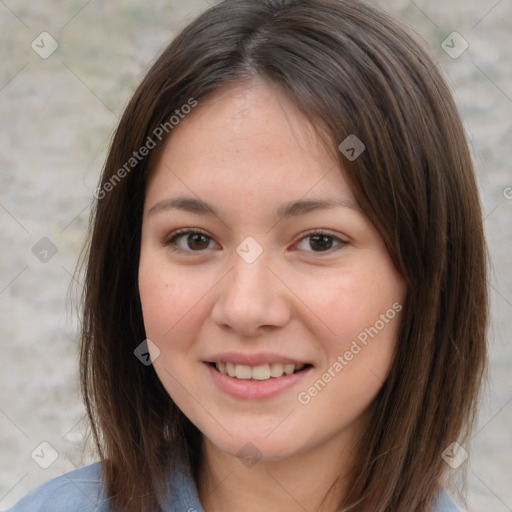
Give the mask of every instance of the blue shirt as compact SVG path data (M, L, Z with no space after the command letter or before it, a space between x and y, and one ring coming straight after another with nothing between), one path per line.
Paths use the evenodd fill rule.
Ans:
M99 463L95 463L70 472L51 480L30 492L6 512L113 512L103 494L103 487ZM180 465L174 473L170 483L170 491L161 502L162 509L166 512L205 512L199 501L196 485L189 470L185 465ZM430 512L460 512L448 495L442 490L439 495L436 503Z

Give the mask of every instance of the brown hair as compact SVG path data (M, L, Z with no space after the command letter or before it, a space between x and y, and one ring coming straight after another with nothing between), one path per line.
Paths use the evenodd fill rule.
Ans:
M345 510L384 512L427 511L447 467L440 455L452 441L467 442L474 422L477 400L486 364L486 331L487 321L486 254L481 212L472 163L460 118L448 88L436 66L418 43L393 19L362 2L333 0L227 0L207 10L172 41L148 72L126 108L113 139L101 180L102 197L96 202L86 270L81 357L82 390L102 464L108 497L119 510L136 511L158 508L154 495L165 490L165 478L178 446L187 446L191 468L196 471L202 435L173 403L151 366L144 366L133 354L145 336L137 283L145 184L152 157L144 158L114 182L113 177L160 126L192 98L198 101L225 85L257 77L281 87L314 125L328 135L326 142L335 153L361 207L382 236L392 258L408 285L394 363L372 407L371 429L362 433L348 491L340 506ZM350 134L354 133L367 148L354 162L344 157L336 147Z

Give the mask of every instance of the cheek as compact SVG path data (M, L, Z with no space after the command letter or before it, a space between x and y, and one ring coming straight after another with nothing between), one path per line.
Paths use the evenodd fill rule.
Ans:
M353 276L353 279L345 281L332 289L332 294L324 293L326 307L322 310L322 318L335 334L331 333L323 338L324 347L327 357L317 377L307 384L298 398L299 403L305 406L304 413L311 417L316 417L320 423L329 424L328 433L333 434L341 426L349 424L364 414L381 388L388 374L393 362L399 326L400 326L403 291L399 282L383 280L377 286L364 277Z
M323 341L327 355L326 370L342 357L343 379L359 381L360 391L373 386L377 379L384 378L392 363L401 318L400 313L405 295L405 286L402 279L391 264L386 261L380 262L361 261L361 266L354 266L350 272L341 273L321 286L311 284L305 288L305 294L309 298L312 310L317 312L322 321Z
M341 271L336 275L331 275L322 280L303 280L300 287L301 295L308 299L303 302L317 318L321 320L325 331L330 338L342 340L346 339L347 335L354 336L377 321L380 315L385 313L392 306L394 302L402 299L401 286L398 279L387 270L386 272L362 266L361 268L345 272Z
M147 337L157 342L162 342L173 337L174 331L178 330L180 324L188 322L188 317L193 316L194 306L199 301L198 292L201 288L198 278L178 271L171 272L171 268L163 262L157 261L157 258L147 258L141 257L141 262L139 268L139 291Z

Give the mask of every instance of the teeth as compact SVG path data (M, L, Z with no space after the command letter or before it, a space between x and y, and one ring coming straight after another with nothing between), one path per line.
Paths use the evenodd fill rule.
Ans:
M277 363L272 363L270 366L270 375L273 377L281 377L284 372L284 365Z
M270 379L272 377L276 378L292 374L296 371L302 370L306 365L284 364L276 363L268 364L264 364L252 367L248 365L237 364L219 361L215 365L218 371L224 375L244 380L252 379L261 381Z
M249 379L253 376L252 375L251 367L247 365L235 365L235 376L239 379Z
M267 380L269 379L271 375L270 368L269 364L264 364L258 366L252 367L252 378L256 380Z
M235 365L232 363L226 363L226 368L227 374L231 377L235 377ZM221 370L221 369L217 364L217 368L220 372Z
M284 367L284 374L285 372L288 376L289 375L293 373L295 369L295 365L293 364L285 364Z

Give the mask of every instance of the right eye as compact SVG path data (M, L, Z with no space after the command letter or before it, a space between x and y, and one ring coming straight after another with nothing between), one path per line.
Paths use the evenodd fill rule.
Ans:
M180 229L170 234L170 235L163 244L170 247L172 251L183 252L198 252L206 250L210 248L210 243L214 241L209 235L202 231L197 229Z

